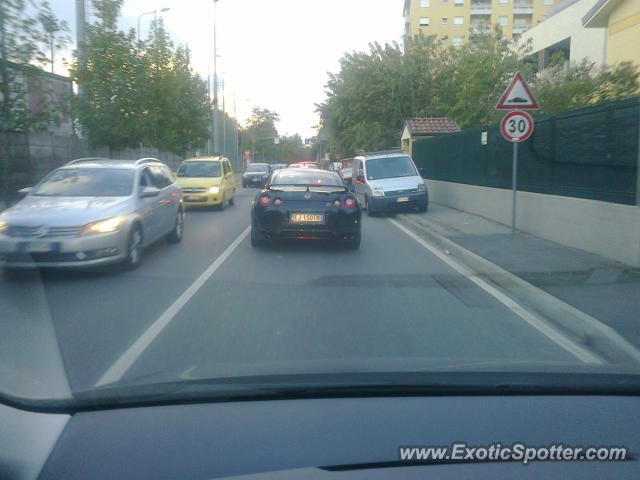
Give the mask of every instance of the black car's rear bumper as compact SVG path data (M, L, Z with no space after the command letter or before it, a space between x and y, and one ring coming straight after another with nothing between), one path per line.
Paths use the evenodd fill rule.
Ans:
M289 239L330 240L351 240L360 234L361 216L360 208L349 211L338 211L316 212L325 214L325 224L305 224L291 223L288 211L281 211L266 209L262 209L258 212L254 211L252 215L252 228L265 240Z

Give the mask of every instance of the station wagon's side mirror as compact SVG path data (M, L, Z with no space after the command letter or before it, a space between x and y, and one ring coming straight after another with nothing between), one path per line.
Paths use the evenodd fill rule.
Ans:
M426 172L425 168L421 168L423 167L419 168L419 172L422 177L425 177L426 173Z
M141 198L145 198L154 197L159 195L160 191L158 188L150 186L146 186L148 187L145 187L141 190L140 195Z

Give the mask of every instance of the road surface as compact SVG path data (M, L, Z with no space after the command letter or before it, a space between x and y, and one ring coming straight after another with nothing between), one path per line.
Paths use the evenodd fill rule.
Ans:
M12 361L7 350L24 351L32 331L21 327L31 308L48 317L73 391L90 390L93 386L164 373L176 376L215 376L324 370L350 364L374 370L385 365L461 365L483 362L584 362L570 349L527 321L518 313L434 253L386 217L363 218L362 247L355 251L317 243L296 243L253 249L247 234L250 221L250 202L257 191L239 188L235 204L224 211L188 210L183 241L176 246L161 241L146 252L141 268L133 272L102 272L34 271L15 276L0 275L0 294L10 302L5 327L3 363Z

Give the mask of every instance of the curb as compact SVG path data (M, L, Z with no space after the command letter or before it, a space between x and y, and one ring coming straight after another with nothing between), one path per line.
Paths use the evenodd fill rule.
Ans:
M543 316L549 322L569 335L580 344L592 350L613 363L640 363L640 350L613 329L595 318L566 303L517 276L434 231L434 226L424 219L416 219L411 215L401 214L396 217L407 227L417 230L428 240L440 249L449 251L451 255L479 275L484 277L503 289L512 297Z

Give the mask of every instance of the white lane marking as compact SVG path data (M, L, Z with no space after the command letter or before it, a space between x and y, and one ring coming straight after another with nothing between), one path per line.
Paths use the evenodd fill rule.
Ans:
M101 377L95 385L97 387L119 381L139 357L176 315L198 291L249 234L252 227L248 226L218 258L185 290L163 314L149 326L145 332L133 343Z
M388 220L423 247L428 250L452 268L462 275L466 277L495 298L537 330L582 361L586 363L591 363L600 364L604 363L602 359L593 353L579 345L524 308L519 304L476 275L464 265L448 256L426 241L411 231L394 219Z

